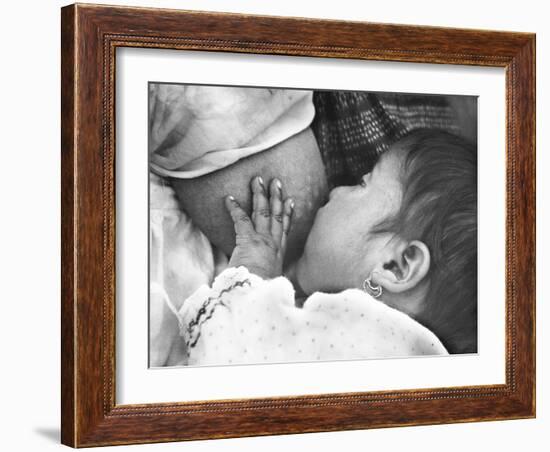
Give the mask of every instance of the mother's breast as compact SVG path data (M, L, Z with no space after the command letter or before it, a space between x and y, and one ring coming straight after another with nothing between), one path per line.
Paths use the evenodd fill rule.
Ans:
M223 169L195 179L171 179L182 208L187 212L198 227L204 232L211 242L230 256L235 244L235 234L232 222L224 207L223 198L231 193L247 211L251 213L251 202L250 181L255 175L261 175L267 183L275 176L283 182L283 196L294 198L296 206L288 242L286 262L290 262L300 256L317 210L327 197L328 191L326 175L318 147L311 129L307 129L268 150L253 155Z

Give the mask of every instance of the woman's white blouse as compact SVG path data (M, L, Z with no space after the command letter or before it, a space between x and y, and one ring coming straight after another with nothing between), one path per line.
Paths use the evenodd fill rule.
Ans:
M185 301L177 314L181 334L186 344L188 365L207 365L352 359L448 354L440 340L429 330L404 313L389 307L359 289L351 289L335 294L315 293L306 300L302 308L295 307L294 288L285 276L266 281L248 271L245 267L225 269L215 280L212 286L203 285Z

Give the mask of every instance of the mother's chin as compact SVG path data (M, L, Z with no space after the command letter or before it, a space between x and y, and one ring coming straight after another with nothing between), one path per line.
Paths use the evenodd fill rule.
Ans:
M250 181L254 176L261 175L267 184L274 176L282 180L284 197L292 197L295 201L295 209L287 247L286 263L292 262L301 255L308 234L318 209L326 199L328 192L327 182L324 168L316 141L311 129L308 128L298 134L267 150L250 156L216 172L194 179L172 179L172 183L182 207L190 216L195 223L206 235L210 241L229 256L235 245L235 234L232 222L224 207L223 198L231 193L247 211L251 213L251 202Z

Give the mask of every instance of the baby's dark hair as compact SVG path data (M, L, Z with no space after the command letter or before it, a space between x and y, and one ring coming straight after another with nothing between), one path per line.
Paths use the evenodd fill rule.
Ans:
M403 199L399 213L391 222L391 230L406 240L422 240L430 250L431 265L428 273L429 287L424 307L416 319L435 333L451 353L477 353L477 147L457 136L441 131L422 129L411 132L398 141L407 154L404 158L402 174Z

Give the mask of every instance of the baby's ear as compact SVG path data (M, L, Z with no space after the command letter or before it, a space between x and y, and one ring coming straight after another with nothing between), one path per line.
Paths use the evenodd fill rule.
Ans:
M421 283L425 278L429 271L431 263L431 258L429 248L421 241L415 240L407 242L396 240L387 251L385 262L375 270L372 278L374 283L379 284L389 292L397 293L401 293L412 289Z

